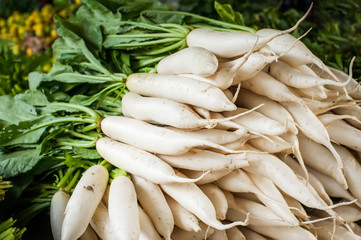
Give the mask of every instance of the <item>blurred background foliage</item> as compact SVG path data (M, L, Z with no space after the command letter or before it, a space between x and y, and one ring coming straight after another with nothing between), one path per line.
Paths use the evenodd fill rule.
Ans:
M51 50L51 45L57 37L56 30L52 19L55 14L63 18L70 17L81 4L81 0L0 0L0 95L9 94L14 95L25 90L27 86L27 75L32 71L50 72L53 61ZM349 62L353 56L357 56L353 70L354 76L361 81L361 4L359 0L319 0L314 2L313 9L307 18L293 34L298 37L312 27L312 31L307 34L302 40L313 52L329 66L348 72ZM218 19L222 16L224 21L245 25L256 29L267 28L286 29L293 25L307 10L312 0L285 0L281 1L271 0L218 0L224 12L220 15L215 6L214 0L160 0L174 10L191 12Z

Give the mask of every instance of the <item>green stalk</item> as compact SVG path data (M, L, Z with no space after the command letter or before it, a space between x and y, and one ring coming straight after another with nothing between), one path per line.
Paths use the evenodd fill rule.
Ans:
M90 124L86 126L82 129L82 132L85 133L92 130L96 129L98 127L98 123L94 123Z
M81 175L82 171L79 169L78 169L69 183L64 189L64 191L69 193L74 185L75 185L78 180L80 175Z
M87 140L94 141L98 138L97 137L84 134L76 132L72 130L67 130L69 129L65 130L65 132L70 134L71 135L75 137L81 138Z
M180 41L175 43L166 47L165 47L158 49L146 51L143 51L142 54L149 55L156 55L171 51L179 48L183 48L186 47L186 40L182 40Z
M73 167L69 167L67 171L64 176L64 178L63 176L59 182L56 187L60 189L63 189L64 187L64 186L70 177L77 168Z
M2 232L11 227L16 222L12 219L14 218L10 218L0 224L0 232Z
M69 140L63 140L57 141L57 144L60 146L70 146L74 147L89 148L94 147L96 143L96 140L91 141L75 140L71 139Z
M54 120L41 124L26 131L23 133L25 134L30 132L41 128L50 126L57 123L66 123L70 122L87 123L94 123L94 120L92 119L86 119L75 117L64 117L62 118L58 118Z
M171 30L157 25L149 24L141 22L136 22L124 21L120 21L120 24L123 24L134 25L139 28L140 27L142 27L148 30L150 29L154 30L158 30L164 32L173 33L175 32Z
M173 38L175 37L184 38L184 33L183 35L178 33L144 33L140 34L127 34L111 35L107 35L107 38L116 38L114 39L121 38L119 39L126 38Z
M98 121L100 118L99 114L98 114L93 110L87 107L86 107L79 105L72 104L63 102L52 102L54 103L50 103L49 106L53 106L66 107L76 109L84 112L88 114L94 121Z
M187 35L190 31L190 29L188 27L181 25L173 23L160 23L162 24L158 24L163 27L174 28L181 33L185 34L183 36L185 39Z
M175 15L173 14L187 16L195 18L217 26L223 27L227 27L232 29L236 29L242 31L253 33L257 32L256 31L255 29L248 27L225 22L195 14L187 12L177 11L166 11L160 10L162 11L156 10L146 10L142 12L141 15L142 16L148 13L152 13L161 14L161 13L170 14Z
M134 67L137 69L147 66L158 63L161 60L166 56L161 56L159 57L150 57L146 59L142 59L137 62Z
M176 42L180 40L179 38L163 38L165 39L161 39L149 41L137 43L128 43L118 44L111 46L111 49L120 49L130 47L141 47L155 45L163 43Z
M14 229L12 228L8 228L7 230L0 233L0 238L1 240L6 239L15 239L13 235ZM9 237L13 237L14 238L9 238Z

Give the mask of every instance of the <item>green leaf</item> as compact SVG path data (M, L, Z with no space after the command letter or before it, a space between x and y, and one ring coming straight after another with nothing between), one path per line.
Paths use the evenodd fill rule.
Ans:
M214 5L215 9L220 17L226 22L243 25L242 16L242 14L233 10L232 6L229 4L222 4L216 1L215 0Z
M98 150L93 149L83 148L74 147L73 150L77 155L84 159L89 159L91 160L100 159L102 158L97 151Z
M33 119L37 117L37 115L35 107L23 101L15 99L11 96L6 95L4 96L0 96L0 120L6 121L10 124L14 124L16 125L23 121L25 121Z
M15 97L14 96L15 100L19 100L27 103L34 106L45 106L49 104L49 102L45 94L37 90L28 90L23 93L19 94L18 93Z
M13 177L31 170L39 161L43 156L39 155L39 149L35 148L36 149L30 149L8 153L4 154L5 153L0 153L0 175L4 177L5 178Z
M39 124L49 121L54 118L50 115L43 115L37 118L27 121L20 122L18 125L13 124L1 129L0 134L0 146L9 146L19 144L32 144L37 143L44 132L45 127L37 129L33 131L27 132L30 128L35 127Z

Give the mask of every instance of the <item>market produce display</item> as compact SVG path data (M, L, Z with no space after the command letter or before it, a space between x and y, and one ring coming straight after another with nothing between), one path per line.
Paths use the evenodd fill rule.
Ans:
M32 72L29 76L29 89L14 96L6 95L0 97L0 175L4 180L0 213L17 220L15 229L12 218L0 230L12 231L15 239L21 238L39 213L50 212L45 218L54 239L311 239L361 239L361 229L357 222L361 219L360 144L360 86L353 75L354 58L349 59L348 73L327 66L302 43L302 36L298 38L291 35L308 15L312 8L288 30L255 29L186 12L171 11L158 2L142 0L131 2L83 0L83 4L69 20L54 17L59 37L52 46L55 62L50 73ZM50 236L36 232L29 239L46 239ZM228 6L216 3L218 9Z

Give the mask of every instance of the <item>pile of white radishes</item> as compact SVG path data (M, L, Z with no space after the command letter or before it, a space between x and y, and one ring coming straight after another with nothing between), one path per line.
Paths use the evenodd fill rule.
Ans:
M128 172L132 178L117 176L108 186L108 172L104 167L97 165L88 169L80 180L71 197L60 192L53 198L65 196L64 204L56 205L56 200L52 205L52 216L58 217L51 221L55 239L69 240L78 239L155 240L160 239L172 240L203 239L229 240L249 239L253 240L264 239L306 240L311 239L361 239L361 228L355 222L361 219L361 109L358 103L361 98L361 86L351 77L352 59L349 75L326 66L308 50L302 42L289 34L291 30L281 31L270 29L259 30L256 34L237 32L220 32L199 28L189 32L187 39L188 47L165 58L157 65L157 73L136 73L129 76L126 83L129 91L122 99L122 111L125 116L110 116L101 121L101 130L107 136L98 140L96 147L100 155L111 164Z

